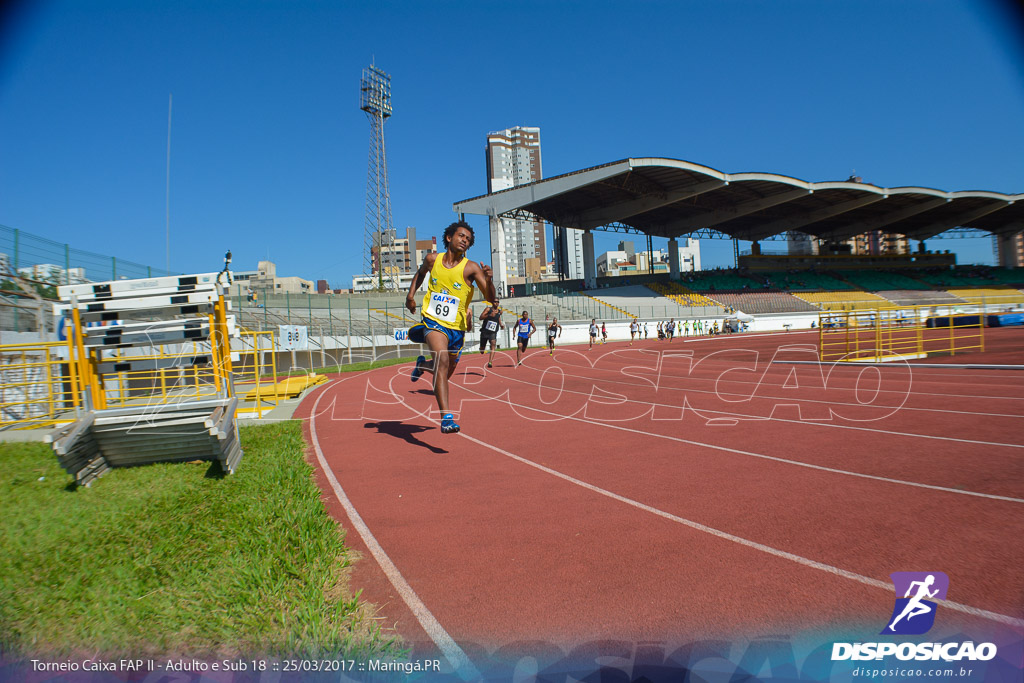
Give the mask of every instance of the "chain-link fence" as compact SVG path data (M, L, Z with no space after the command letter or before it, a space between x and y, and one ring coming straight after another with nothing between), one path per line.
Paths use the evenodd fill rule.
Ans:
M154 277L172 274L165 270L132 262L112 256L103 255L71 247L70 245L34 235L8 226L0 225L0 273L18 274L24 277L53 285L61 285L87 281L100 281Z

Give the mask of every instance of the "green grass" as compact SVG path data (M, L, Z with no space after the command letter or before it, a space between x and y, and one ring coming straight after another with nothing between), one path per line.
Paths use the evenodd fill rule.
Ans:
M415 358L404 357L400 358L385 358L372 361L357 362L349 364L333 365L315 368L311 371L319 374L338 373L362 371L400 364L415 362ZM280 376L292 376L309 374L309 370L302 369L300 370L292 370L279 373ZM476 355L478 350L478 345L466 346L463 352L463 356ZM495 351L514 351L516 347L500 348ZM541 346L533 346L535 350ZM545 342L542 348L547 348Z
M167 464L112 470L88 488L75 488L47 445L35 443L0 443L0 648L11 654L55 655L86 651L107 654L186 654L198 656L284 655L364 657L400 653L395 641L382 636L367 608L347 588L347 569L352 559L344 544L344 533L325 511L305 454L300 422L292 421L240 429L244 457L235 475L221 477L210 464Z
M353 372L372 369L399 364L415 362L416 358L403 357L401 358L385 358L372 361L359 362L348 364L334 365L315 368L311 371L303 369L293 370L278 373L282 376L292 376L309 374L310 371L319 374Z

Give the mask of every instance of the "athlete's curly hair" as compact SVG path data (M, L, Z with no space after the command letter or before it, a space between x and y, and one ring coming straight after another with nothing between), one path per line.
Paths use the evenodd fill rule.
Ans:
M452 238L459 227L467 229L470 233L471 237L470 238L469 246L472 247L475 242L475 233L472 227L466 222L462 220L451 223L444 231L443 236L443 243L446 249L447 249Z

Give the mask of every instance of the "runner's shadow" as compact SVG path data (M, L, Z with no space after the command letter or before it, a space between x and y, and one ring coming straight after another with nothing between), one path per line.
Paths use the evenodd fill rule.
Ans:
M441 454L445 454L449 452L415 438L418 433L431 430L431 428L394 421L383 421L375 423L368 423L363 426L369 429L375 429L380 433L399 438L413 445L425 448L434 453Z

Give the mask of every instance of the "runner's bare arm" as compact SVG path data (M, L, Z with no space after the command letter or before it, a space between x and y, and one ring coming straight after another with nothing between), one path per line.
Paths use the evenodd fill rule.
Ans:
M492 280L492 270L490 266L485 265L481 262L470 261L465 268L465 274L472 280L474 285L480 289L482 297L487 301L493 301L496 296L496 292Z
M434 261L436 257L436 253L428 253L425 257L411 284L407 295L406 306L411 313L415 314L416 310L416 306L415 293L422 284L424 279L434 265Z

